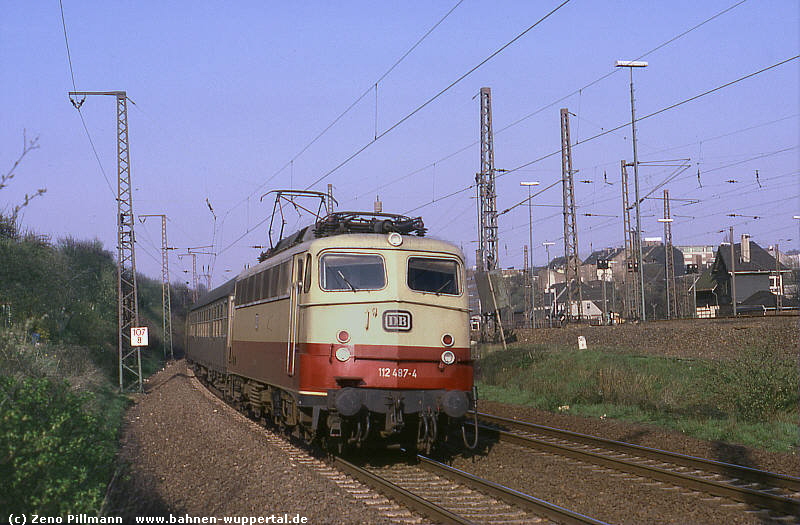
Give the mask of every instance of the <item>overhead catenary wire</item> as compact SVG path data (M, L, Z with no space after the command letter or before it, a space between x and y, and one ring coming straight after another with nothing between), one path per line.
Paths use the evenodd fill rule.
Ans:
M103 166L79 105L74 104L77 110L85 133L88 139L95 158L105 181L113 197L117 197ZM63 6L63 1L59 0L60 13L61 18L69 69L73 91L78 91L76 85L74 70L71 56Z
M736 84L740 82L753 77L800 58L800 54L789 58L733 80L724 84L708 90L655 111L646 115L636 118L636 122L642 121L695 100ZM495 177L498 179L542 161L561 153L559 149L544 155L513 168L500 173ZM573 148L599 138L622 128L630 125L630 120L613 128L594 135L590 137L576 142L572 144ZM414 211L449 198L453 196L473 188L475 184L470 185L444 196L432 200L415 208Z
M571 0L564 0L563 2L542 17L533 24L491 54L486 58L459 77L415 109L400 119L391 126L376 136L373 140L368 142L340 163L308 185L305 189L309 189L321 182L347 164L367 149L376 142L391 132L448 91L521 38L567 4Z
M731 5L667 40L639 56L640 59L649 55L709 23L743 4L747 0L742 0ZM525 116L499 131L502 131L511 127L580 91L592 86L617 72L617 68L564 97ZM380 189L421 172L435 165L451 158L471 148L476 142L472 143L438 160L411 172L400 178L382 185L376 189ZM468 187L431 200L405 212L410 213L425 207L469 190L474 186ZM373 140L339 165L312 183L308 188L322 181L372 144L376 140ZM253 227L248 229L232 243L226 246L220 253L227 250L264 223L266 221L261 221ZM375 139L384 135L400 124L406 119L403 119L381 134L375 133ZM426 105L433 100L433 98L405 117L409 119L412 114L420 110ZM362 96L366 96L372 89L372 85ZM363 195L372 194L376 190L371 190ZM561 3L556 10L565 5Z
M377 103L377 86L404 60L437 28L460 6L464 0L460 0L442 17L424 34L374 82L343 111L288 161L270 176L246 197L232 206L223 216L223 221L231 211L245 202L264 188L272 180L279 174L289 167L332 128L367 96L374 90L376 93L376 105ZM377 118L377 108L376 110L376 120Z
M306 191L322 181L345 165L364 151L370 146L385 136L405 122L471 74L507 48L567 4L571 0L565 0L549 12L479 63L415 109L403 117L381 133L376 135L374 139L369 142L336 166L305 187ZM223 248L218 254L224 253L256 228L263 224L267 219L265 218L253 227L248 230L234 241Z
M614 69L581 87L529 113L494 132L496 136L509 129L518 125L532 117L589 88L611 76L619 72L619 67ZM665 41L634 59L639 60L646 57L727 13L746 2L748 0L741 0L686 30ZM434 165L448 160L478 144L478 141L474 141L469 144L433 162L366 192L356 197L358 199L401 181Z

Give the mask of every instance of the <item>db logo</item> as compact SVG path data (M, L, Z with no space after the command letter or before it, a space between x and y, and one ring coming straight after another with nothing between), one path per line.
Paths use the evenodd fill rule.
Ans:
M148 346L148 327L131 327L131 346Z

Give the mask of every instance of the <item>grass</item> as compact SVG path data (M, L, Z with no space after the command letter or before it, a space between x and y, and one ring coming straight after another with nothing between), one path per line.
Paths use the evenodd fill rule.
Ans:
M800 445L797 432L798 410L798 369L793 361L775 355L767 349L749 348L741 350L737 357L725 362L634 355L614 348L598 348L584 351L539 345L513 345L506 351L483 347L483 356L478 362L478 382L482 399L589 417L606 417L631 422L652 424L676 430L701 439L725 441L773 451L792 451Z

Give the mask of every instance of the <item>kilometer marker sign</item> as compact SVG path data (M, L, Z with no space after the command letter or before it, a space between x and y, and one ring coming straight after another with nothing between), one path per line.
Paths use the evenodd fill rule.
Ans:
M148 346L148 327L131 327L131 346Z

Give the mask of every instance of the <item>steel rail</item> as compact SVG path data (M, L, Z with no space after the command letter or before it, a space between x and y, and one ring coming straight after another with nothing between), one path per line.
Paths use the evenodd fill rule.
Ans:
M461 517L436 504L418 496L389 481L378 476L339 457L334 457L333 462L334 466L389 497L430 518L439 523L472 525L474 522Z
M800 478L756 469L749 467L681 454L623 442L540 425L528 422L510 419L483 413L478 413L479 419L499 425L507 425L550 436L633 455L732 477L752 482L762 483L770 486L783 488L796 492L800 492Z
M489 427L482 426L483 433L494 434L499 440L564 456L668 483L701 491L710 494L800 517L800 500L794 499L744 487L740 487L662 468L619 459L601 454L578 449Z
M481 478L418 454L417 458L421 467L436 475L440 476L501 500L514 506L522 508L539 516L543 516L563 524L572 525L606 525L603 522L520 492L515 490Z

